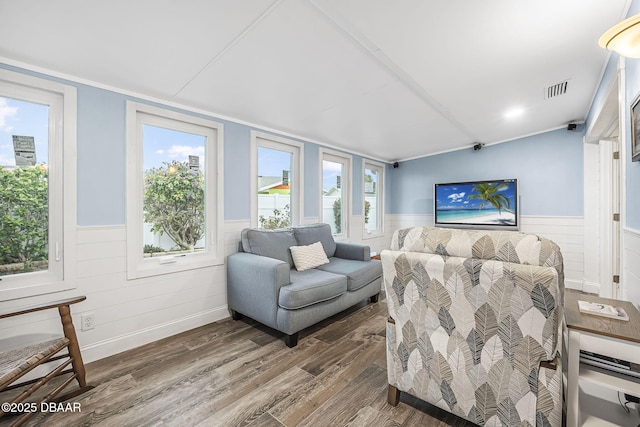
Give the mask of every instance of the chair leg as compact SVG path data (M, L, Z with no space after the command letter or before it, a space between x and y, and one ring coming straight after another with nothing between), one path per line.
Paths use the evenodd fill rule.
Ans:
M289 335L285 335L285 344L290 348L296 347L298 343L298 338L299 334L297 331L296 333Z
M238 320L242 319L243 315L240 313L234 310L230 310L232 319L237 321Z
M379 299L380 293L378 293L370 297L370 302L373 303L377 303Z
M388 387L388 403L393 406L395 407L399 404L400 396L400 390L399 390L395 387L389 384Z
M75 373L80 388L84 388L86 385L86 375L83 360L80 351L78 341L70 312L69 304L58 307L65 337L69 339L68 351L72 361L72 366Z

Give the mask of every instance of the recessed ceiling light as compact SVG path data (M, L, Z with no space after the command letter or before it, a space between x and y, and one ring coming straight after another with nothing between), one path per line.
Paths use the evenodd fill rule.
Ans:
M507 111L504 115L505 118L510 119L515 118L522 115L524 113L524 109L520 107L516 108L514 108L512 109Z

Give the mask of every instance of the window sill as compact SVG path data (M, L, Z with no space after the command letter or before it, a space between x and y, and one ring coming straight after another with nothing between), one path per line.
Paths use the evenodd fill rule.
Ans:
M156 276L193 270L197 269L224 265L224 257L215 257L209 254L202 254L183 254L171 256L160 256L149 258L132 263L127 270L127 280L132 280Z
M76 286L71 285L69 281L56 282L35 284L17 284L11 285L6 282L1 282L4 289L0 289L0 302L4 302L18 299L34 297L42 295L74 289Z
M363 240L369 240L373 239L382 238L385 236L384 232L368 233L365 231L363 235Z

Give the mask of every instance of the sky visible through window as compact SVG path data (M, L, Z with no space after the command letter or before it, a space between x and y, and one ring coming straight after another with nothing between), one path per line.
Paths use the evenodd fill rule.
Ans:
M258 147L258 176L267 177L271 176L276 177L281 177L284 170L291 171L291 153L274 149L263 147Z
M153 167L162 167L164 162L170 163L171 161L188 162L190 156L199 156L199 169L205 172L205 145L206 139L204 136L148 125L143 125L144 145L143 166L145 171Z
M48 164L48 106L9 98L0 97L0 166L14 167L16 165L12 135L27 136L34 137L36 152L36 164Z
M340 163L325 160L323 163L323 181L322 185L324 190L330 190L338 185L337 181L337 177L342 175L342 164Z

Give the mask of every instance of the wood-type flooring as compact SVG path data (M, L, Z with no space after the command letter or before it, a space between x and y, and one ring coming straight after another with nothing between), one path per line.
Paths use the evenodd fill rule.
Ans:
M226 319L91 363L86 365L88 382L97 385L94 389L71 401L80 403L80 412L39 414L26 424L33 426L267 426L471 426L474 425L404 393L398 406L394 408L387 403L387 392L385 327L387 315L386 300L371 304L361 304L301 332L298 346L291 349L285 346L282 335L247 318L237 321ZM8 425L12 418L0 418L0 426Z

